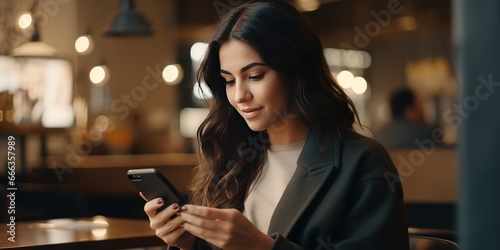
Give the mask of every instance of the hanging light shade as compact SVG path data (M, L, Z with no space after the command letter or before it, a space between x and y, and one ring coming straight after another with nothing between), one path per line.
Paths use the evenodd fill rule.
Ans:
M120 13L115 18L110 28L106 33L106 35L111 36L144 36L152 34L151 28L149 24L142 15L134 10L134 0L122 0Z
M54 48L47 44L41 41L37 25L35 23L34 27L34 31L30 41L25 43L18 47L13 49L12 56L21 57L57 57L58 51Z
M25 12L20 18L19 23L19 27L23 28L24 27L26 28L33 25L33 32L30 40L18 47L12 50L12 56L19 57L31 57L50 58L54 58L58 56L58 51L54 48L46 43L41 41L39 28L37 20L37 13L39 13L39 1L34 1L30 12ZM26 22L24 19L29 19L29 22ZM21 21L22 18L25 21ZM30 16L29 18L26 16Z

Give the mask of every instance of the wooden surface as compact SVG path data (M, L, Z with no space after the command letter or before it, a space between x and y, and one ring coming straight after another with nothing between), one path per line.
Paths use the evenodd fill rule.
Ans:
M6 223L3 223L2 231L0 233L0 249L41 249L45 250L74 249L85 249L100 250L123 249L154 246L166 246L164 242L156 236L149 226L149 221L145 220L140 220L109 218L98 216L93 217L78 219L58 219L43 221L24 222L16 223L15 234L15 243L8 240L9 235Z

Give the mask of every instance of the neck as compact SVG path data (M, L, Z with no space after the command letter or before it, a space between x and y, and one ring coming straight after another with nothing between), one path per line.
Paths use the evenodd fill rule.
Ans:
M278 121L272 124L267 130L269 138L270 144L273 145L288 144L302 141L306 140L310 129L308 125L296 116L295 115L295 119L284 120Z

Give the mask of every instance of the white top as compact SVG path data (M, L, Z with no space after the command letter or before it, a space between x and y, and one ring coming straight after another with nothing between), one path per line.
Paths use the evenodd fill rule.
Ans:
M244 205L245 209L243 214L262 232L267 233L272 215L297 166L297 161L304 145L305 141L295 143L282 145L272 145L267 151L267 160L264 164L260 178L254 182L246 199Z

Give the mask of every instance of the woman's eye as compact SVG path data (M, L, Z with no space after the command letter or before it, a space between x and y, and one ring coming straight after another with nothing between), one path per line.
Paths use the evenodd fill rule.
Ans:
M235 83L235 80L226 80L226 84L231 85Z
M265 74L266 73L264 73L257 75L253 75L249 76L249 79L254 80L259 80L263 78Z

